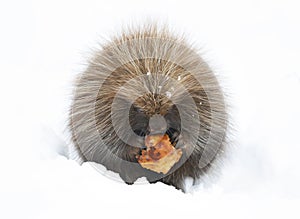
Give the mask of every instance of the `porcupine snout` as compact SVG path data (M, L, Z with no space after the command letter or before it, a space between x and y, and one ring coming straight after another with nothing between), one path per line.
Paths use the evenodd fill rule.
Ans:
M158 114L154 114L149 120L149 123L148 128L150 136L151 135L161 134L165 134L167 130L167 123L164 117Z

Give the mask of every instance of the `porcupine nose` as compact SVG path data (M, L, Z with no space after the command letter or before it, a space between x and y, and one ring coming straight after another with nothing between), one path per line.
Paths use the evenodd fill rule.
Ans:
M158 114L156 114L151 117L150 116L149 123L149 129L150 135L161 134L165 134L167 130L167 123L164 117Z

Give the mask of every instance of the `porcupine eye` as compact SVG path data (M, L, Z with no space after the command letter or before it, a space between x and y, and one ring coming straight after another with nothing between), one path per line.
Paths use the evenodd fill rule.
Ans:
M176 106L174 104L168 111L166 115L165 114L165 118L166 120L168 125L168 129L167 129L166 133L169 137L172 144L177 143L179 135L180 135L181 125L179 112Z
M143 137L147 134L147 129L149 121L148 117L145 114L140 108L133 105L132 105L130 109L129 118L130 123L131 127L135 134L136 134Z

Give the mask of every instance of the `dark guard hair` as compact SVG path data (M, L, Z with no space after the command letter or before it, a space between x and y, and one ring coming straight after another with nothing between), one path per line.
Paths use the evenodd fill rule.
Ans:
M104 165L107 169L119 173L120 177L128 184L132 184L139 178L145 176L151 183L159 181L185 191L184 178L191 177L195 184L205 174L209 174L218 164L227 144L227 135L228 117L223 93L215 76L209 67L191 46L187 44L183 38L174 36L165 28L158 28L154 25L149 25L136 30L126 31L120 36L103 46L101 50L96 51L85 72L78 77L75 88L74 98L70 114L70 127L74 144L82 162L91 161ZM147 134L162 134L166 133L170 138L173 145L177 148L182 148L183 155L177 164L175 164L167 174L157 173L142 167L137 163L136 157L144 147L144 138Z

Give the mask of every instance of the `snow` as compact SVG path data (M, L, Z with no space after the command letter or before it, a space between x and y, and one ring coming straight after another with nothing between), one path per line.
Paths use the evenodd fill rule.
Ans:
M171 98L172 94L170 91L166 91L168 92L165 92L165 95L169 98Z
M1 128L0 191L0 218L128 218L139 217L148 218L159 217L178 218L182 217L211 218L268 218L272 217L299 218L300 189L299 136L300 112L300 67L299 63L300 51L300 18L298 1L277 1L271 0L255 1L200 1L196 2L182 1L98 1L94 0L80 1L16 1L1 2L0 13L1 32L0 51L0 97L1 101L0 114ZM68 112L74 76L85 68L83 63L95 47L106 38L121 30L121 26L130 23L137 24L148 17L169 22L172 29L187 33L187 37L198 47L202 48L202 54L220 77L229 96L233 126L232 137L233 147L218 179L210 180L196 188L191 188L191 193L184 194L171 187L161 183L153 184L138 183L130 186L108 177L113 173L100 173L87 162L81 166L76 162L66 158L69 134L66 129Z

